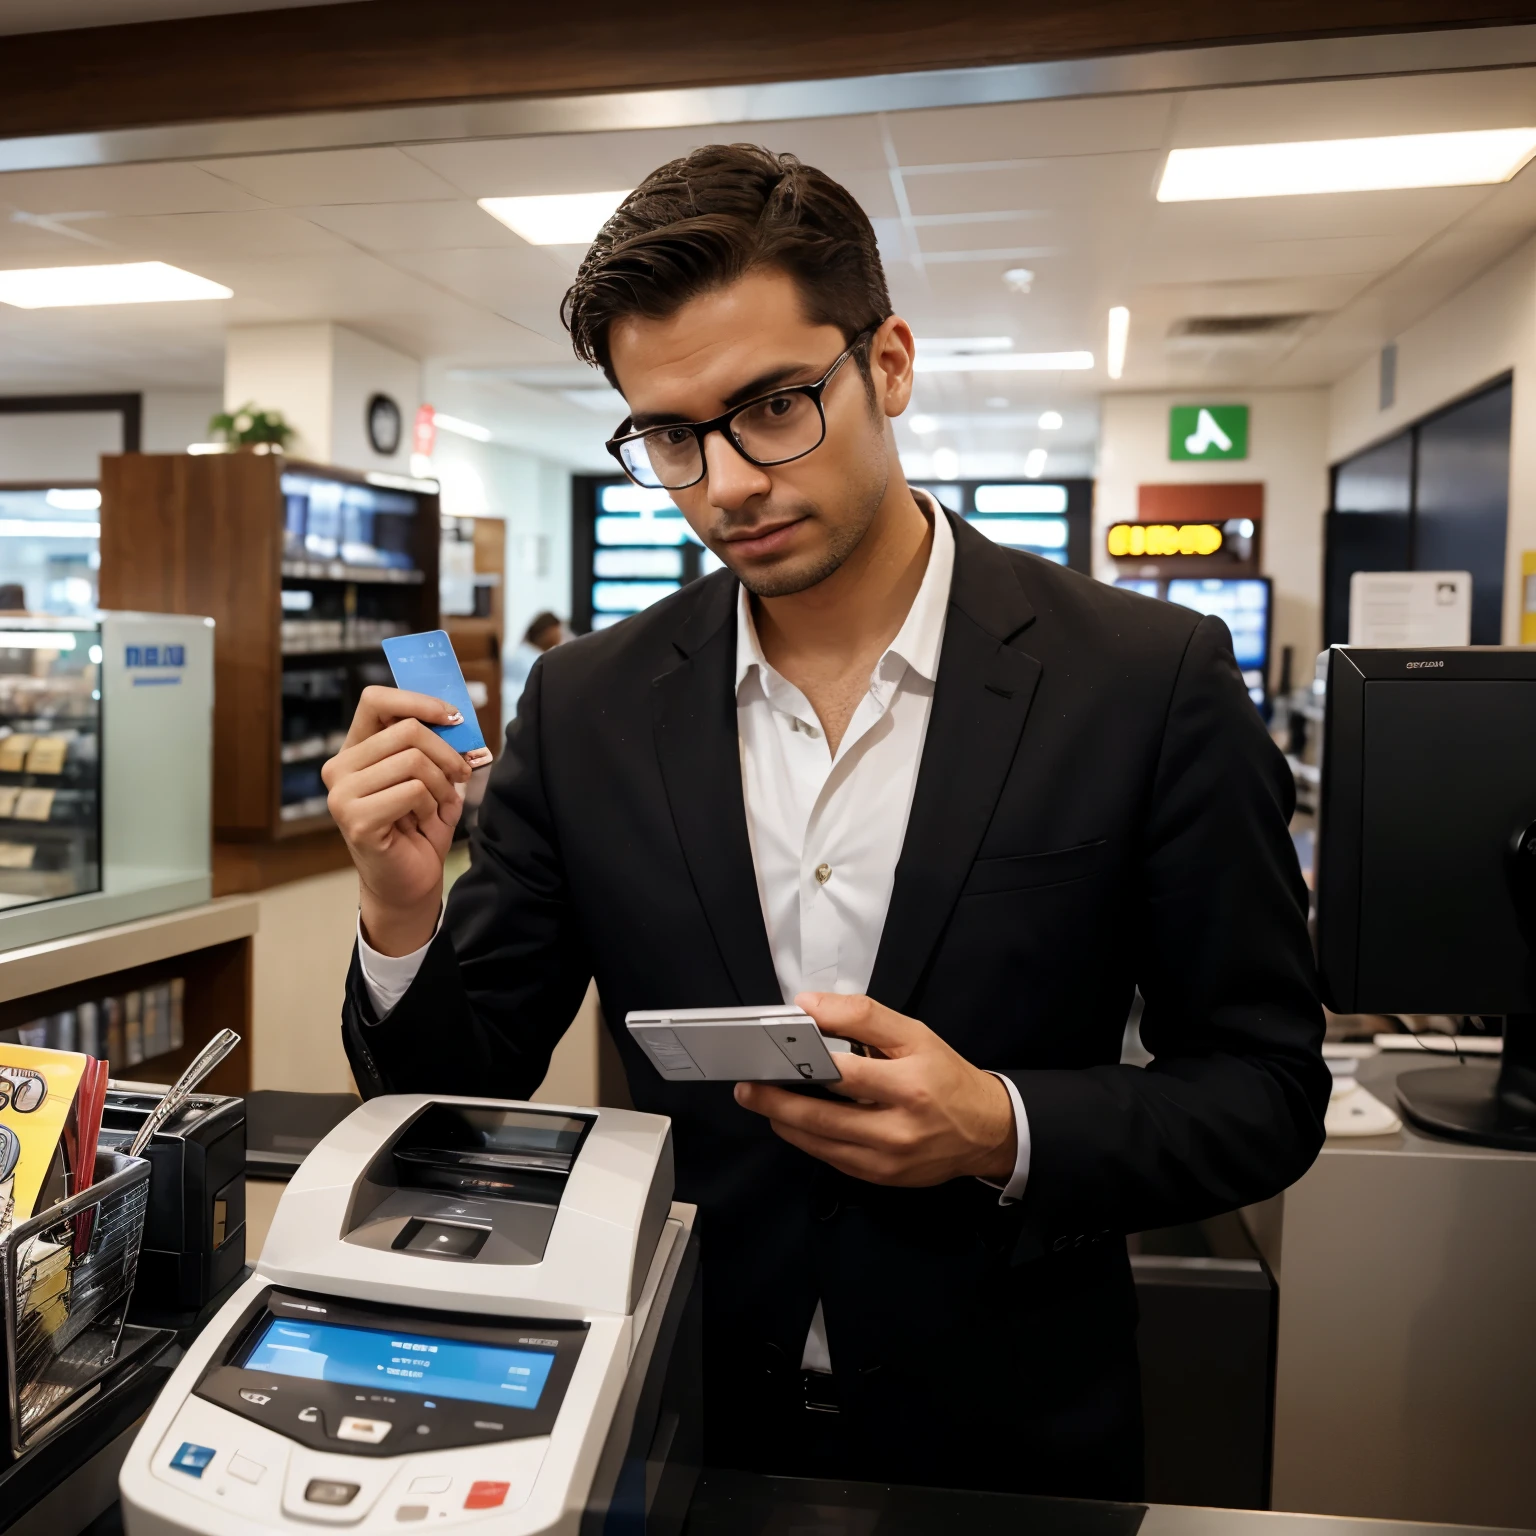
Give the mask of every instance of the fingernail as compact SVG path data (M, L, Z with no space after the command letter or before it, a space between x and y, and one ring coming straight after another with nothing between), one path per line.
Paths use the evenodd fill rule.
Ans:
M462 723L464 718L461 712L454 710L449 713L447 719L447 723L451 725L456 725Z

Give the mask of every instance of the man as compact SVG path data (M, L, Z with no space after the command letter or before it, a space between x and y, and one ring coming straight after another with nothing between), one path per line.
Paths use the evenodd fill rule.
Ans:
M674 1120L679 1196L703 1209L709 1461L767 1470L1128 1498L1141 1483L1134 1295L1123 1236L1266 1198L1298 1177L1318 1151L1327 1087L1301 877L1287 832L1291 779L1245 694L1223 625L996 547L903 481L890 423L909 403L915 343L890 305L869 222L843 188L793 159L747 146L714 146L662 167L628 198L589 251L564 307L578 354L601 365L631 410L610 448L639 483L666 486L694 530L727 567L619 626L549 652L536 666L486 795L472 863L439 919L441 871L467 770L424 724L447 719L437 700L370 689L326 782L361 875L360 930L343 1025L362 1089L528 1095L593 975L637 1106ZM844 1103L761 1085L665 1084L625 1036L624 1014L638 1008L779 1003L786 998L879 1054L845 1058ZM1139 984L1149 1069L1119 1065L1124 1022Z

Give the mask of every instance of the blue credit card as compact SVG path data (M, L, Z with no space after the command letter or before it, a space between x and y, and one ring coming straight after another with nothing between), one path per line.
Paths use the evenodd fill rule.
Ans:
M441 629L385 639L382 644L397 687L440 699L464 716L461 724L450 726L429 726L451 747L466 755L475 750L485 750L486 746L461 668L445 631Z

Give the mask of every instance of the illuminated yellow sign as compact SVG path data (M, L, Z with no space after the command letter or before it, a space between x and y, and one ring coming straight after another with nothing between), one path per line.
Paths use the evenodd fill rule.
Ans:
M1220 525L1206 523L1177 525L1150 523L1116 523L1109 528L1107 542L1108 552L1112 557L1209 556L1222 550L1224 539Z

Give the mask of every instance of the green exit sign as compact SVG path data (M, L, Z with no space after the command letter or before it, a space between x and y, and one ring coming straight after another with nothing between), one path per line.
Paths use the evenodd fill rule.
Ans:
M1246 405L1180 405L1170 409L1169 456L1171 460L1245 460L1248 452L1249 409Z

